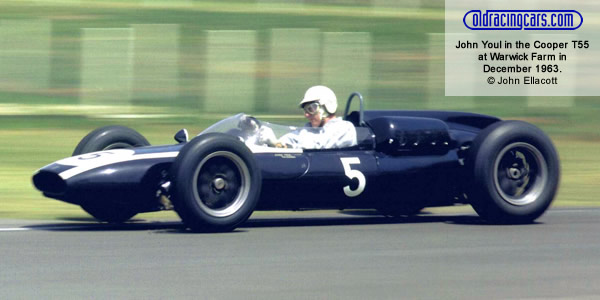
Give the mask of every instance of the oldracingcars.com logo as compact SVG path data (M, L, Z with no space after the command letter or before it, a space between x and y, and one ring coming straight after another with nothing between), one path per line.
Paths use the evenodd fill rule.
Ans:
M480 10L471 10L464 15L463 20L464 25L471 30L575 30L582 26L583 22L583 18L581 14L574 10L488 10L484 12Z

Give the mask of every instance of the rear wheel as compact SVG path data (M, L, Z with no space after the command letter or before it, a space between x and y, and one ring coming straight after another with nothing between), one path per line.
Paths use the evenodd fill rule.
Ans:
M195 138L182 149L171 169L173 189L171 193L174 208L187 226L195 231L231 231L247 220L252 213L258 201L262 181L261 176L253 155L247 147L237 139L227 135L214 133L203 135Z
M151 145L143 136L136 131L130 128L122 126L106 126L97 129L91 132L82 139L73 152L73 156L79 155L92 152L116 149L127 149ZM98 220L113 223L121 223L128 220L137 214L136 210L120 203L115 203L98 199L100 201L86 202L82 203L81 208Z
M475 211L482 217L494 223L527 223L533 221L545 212L553 200L558 188L560 172L559 160L556 151L549 138L538 128L528 123L517 121L504 121L492 125L481 132L474 141L469 160L474 175L470 198Z

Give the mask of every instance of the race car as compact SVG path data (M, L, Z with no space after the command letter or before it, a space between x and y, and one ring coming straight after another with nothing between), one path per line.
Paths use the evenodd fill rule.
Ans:
M176 144L153 146L135 130L120 126L109 126L96 129L82 139L70 157L52 163L38 170L33 177L34 186L48 197L79 205L96 219L107 222L125 222L138 213L174 209L188 228L195 231L231 231L247 220L254 210L349 209L375 209L384 215L396 217L416 214L426 207L470 204L481 217L491 223L531 223L544 213L555 197L559 183L560 169L558 155L549 137L534 125L521 121L503 121L496 117L473 113L444 111L364 110L363 98L358 92L348 98L343 118L356 126L357 144L346 148L328 149L302 149L261 144L257 135L265 126L278 135L308 129L274 124L243 114L238 114L217 122L190 140L185 128L175 134ZM360 110L349 113L352 99L359 99Z

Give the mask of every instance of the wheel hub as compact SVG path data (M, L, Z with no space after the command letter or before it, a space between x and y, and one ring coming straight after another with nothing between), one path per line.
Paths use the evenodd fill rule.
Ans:
M521 177L522 173L520 169L516 168L512 167L514 168L509 168L508 173L509 178L517 180L518 179Z
M494 165L494 182L499 195L508 203L518 206L527 205L535 202L544 189L548 176L545 158L539 150L531 144L521 142L517 142L505 146L499 153Z
M218 191L221 191L226 188L227 184L227 183L224 178L218 177L214 179L212 183L213 188Z
M197 202L204 212L214 217L226 217L235 213L244 203L250 191L249 181L250 173L243 159L236 154L228 151L217 151L206 156L197 166L194 177L194 192Z

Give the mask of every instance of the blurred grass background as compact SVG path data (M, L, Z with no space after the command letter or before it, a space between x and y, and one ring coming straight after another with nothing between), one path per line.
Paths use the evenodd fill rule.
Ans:
M341 106L352 91L364 93L368 109L449 109L492 114L507 119L522 119L535 124L550 134L558 149L562 162L562 184L555 205L572 206L598 205L600 174L600 97L444 97L444 59L443 55L444 3L439 0L317 0L179 1L95 1L73 0L3 1L0 5L0 218L58 218L87 217L78 207L45 198L33 188L30 178L37 168L69 155L82 137L98 126L117 124L129 126L143 133L153 145L171 143L173 133L185 126L193 135L222 117L241 111L276 121L299 124L303 122L297 103L306 88L315 84L327 84L336 91Z

